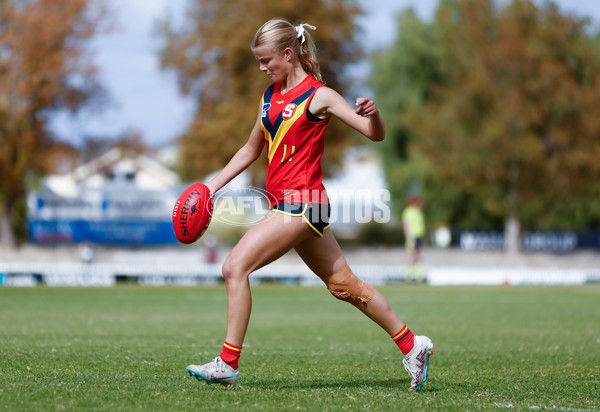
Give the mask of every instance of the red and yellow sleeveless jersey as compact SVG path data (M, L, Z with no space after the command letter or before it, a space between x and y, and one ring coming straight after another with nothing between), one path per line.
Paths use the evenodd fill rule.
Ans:
M266 142L268 157L268 166L266 188L270 195L272 206L283 202L298 203L329 203L322 182L322 172L320 160L324 151L324 134L328 123L328 119L320 119L308 112L308 107L317 89L325 86L309 74L300 84L282 95L279 83L272 84L262 95L262 116L261 127Z

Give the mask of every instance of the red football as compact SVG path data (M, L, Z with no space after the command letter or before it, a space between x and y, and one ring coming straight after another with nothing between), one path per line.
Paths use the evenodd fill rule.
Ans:
M208 227L212 217L213 203L211 194L207 186L201 183L194 183L182 193L176 202L173 211L173 226L176 237L182 243L189 244L194 242L202 236Z

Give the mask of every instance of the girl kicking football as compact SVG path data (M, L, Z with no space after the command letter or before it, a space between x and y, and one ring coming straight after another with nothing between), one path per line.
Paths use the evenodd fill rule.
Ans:
M188 365L187 372L200 380L232 387L239 379L239 360L250 316L252 301L249 279L250 274L294 249L311 270L320 277L334 297L352 304L386 331L404 354L403 364L411 377L410 391L419 391L427 377L428 362L434 346L428 337L415 335L399 318L383 295L353 273L328 225L329 213L329 201L323 184L320 162L324 149L324 135L329 119L335 117L373 141L382 141L385 135L384 123L374 102L369 98L356 98L356 108L352 108L340 94L322 84L313 41L306 30L316 28L307 24L293 25L282 18L267 21L256 33L252 41L252 49L261 69L273 82L262 95L257 118L248 140L238 151L220 173L206 184L213 194L253 163L266 147L268 166L266 188L272 198L271 211L245 234L227 257L222 269L227 293L227 331L221 354L204 365Z

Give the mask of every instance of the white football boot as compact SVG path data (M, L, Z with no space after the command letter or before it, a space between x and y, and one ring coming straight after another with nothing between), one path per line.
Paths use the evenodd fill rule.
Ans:
M190 365L186 368L186 372L191 376L195 376L200 381L204 380L209 384L219 383L226 387L233 387L237 382L239 375L239 368L235 370L221 359L220 357L216 357L210 362L203 365Z
M429 361L429 356L431 356L433 351L434 345L428 337L424 336L415 336L413 349L407 354L403 360L404 367L411 377L412 378L411 385L409 389L410 392L419 391L426 380Z

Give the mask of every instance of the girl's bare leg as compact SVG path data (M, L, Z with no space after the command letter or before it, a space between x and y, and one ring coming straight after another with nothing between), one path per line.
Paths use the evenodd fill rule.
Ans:
M340 270L348 264L337 242L330 229L325 230L323 238L309 238L298 244L295 249L299 255L314 273L318 276L323 279ZM387 300L382 294L375 290L374 296L361 310L371 319L385 330L390 335L397 333L404 327L404 324L389 304Z
M315 236L314 232L304 221L302 217L293 217L276 212L270 212L267 216L252 227L242 238L233 249L223 265L223 275L225 280L227 292L227 328L226 341L234 345L242 346L251 313L252 300L248 276L254 271L270 263L283 255L299 243L307 239Z

